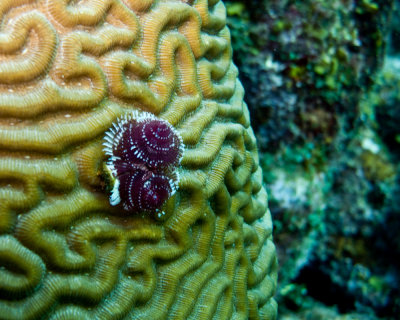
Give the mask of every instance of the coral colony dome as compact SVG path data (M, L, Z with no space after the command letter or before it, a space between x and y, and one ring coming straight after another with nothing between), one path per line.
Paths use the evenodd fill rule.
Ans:
M1 0L0 6L0 319L275 319L277 306L273 296L276 286L277 268L271 223L254 134L250 125L248 108L243 101L243 88L237 77L238 72L231 59L232 53L229 30L226 25L226 10L222 1L130 0L78 1L47 0Z

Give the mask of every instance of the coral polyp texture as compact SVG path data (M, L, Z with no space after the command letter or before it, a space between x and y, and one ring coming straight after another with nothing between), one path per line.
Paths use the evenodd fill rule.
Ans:
M164 202L175 193L179 182L176 166L180 163L184 148L183 142L179 134L167 121L159 119L149 113L134 112L126 115L117 121L110 130L106 132L104 145L106 154L110 156L106 171L109 175L108 180L112 187L110 202L113 206L121 203L124 210L132 212L141 212L145 211L156 212L159 218L166 213L160 209Z
M247 106L243 102L243 89L237 78L237 70L232 63L230 37L223 3L217 0L179 1L126 0L82 1L52 0L1 0L0 6L0 319L276 319L276 304L273 297L276 284L277 265L271 236L272 228L253 131L250 126ZM154 169L150 153L136 158L134 184L139 185L144 181L153 186L166 185L164 180L170 180L161 218L145 214L126 214L123 207L110 205L106 178L110 155L104 149L104 137L118 120L136 112L152 114L161 121L158 133L173 127L185 147L180 164L176 154L164 158L174 166ZM150 136L155 129L142 128ZM137 147L141 144L135 138L131 143ZM179 188L172 196L173 190L175 182ZM131 183L126 179L121 184Z

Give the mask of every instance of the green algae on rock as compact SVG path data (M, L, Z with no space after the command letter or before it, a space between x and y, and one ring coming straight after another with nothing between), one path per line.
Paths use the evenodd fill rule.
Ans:
M217 0L177 1L137 0L77 1L7 0L0 2L0 204L0 316L8 319L276 319L276 304L273 297L276 285L277 266L272 236L272 225L258 160L256 144L236 67L232 64L230 39L224 4ZM140 214L128 215L109 205L102 168L106 157L102 149L103 136L117 118L134 110L150 112L172 124L181 135L186 148L179 170L179 191L166 203L166 216L159 221Z
M241 79L247 93L245 97L254 118L252 124L260 146L260 160L269 197L269 206L275 222L275 236L280 264L280 278L277 297L280 308L280 317L294 319L314 318L332 319L336 316L317 312L318 302L329 306L334 304L341 313L351 312L348 317L360 319L397 318L399 313L399 264L394 258L398 252L398 194L400 178L398 161L400 153L399 108L399 0L332 1L310 0L299 1L281 0L226 0L228 23L231 28L235 62L241 71ZM382 66L385 79L380 76ZM365 314L359 318L354 313ZM390 27L394 30L389 38Z

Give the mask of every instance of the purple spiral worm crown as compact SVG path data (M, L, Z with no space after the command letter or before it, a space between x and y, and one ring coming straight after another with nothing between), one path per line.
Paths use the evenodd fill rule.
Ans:
M119 118L110 130L106 132L104 146L105 153L110 156L106 166L113 182L110 198L110 205L117 205L121 203L124 210L131 212L157 212L160 217L164 214L160 209L164 202L175 193L178 187L179 177L176 168L179 164L183 154L184 146L182 139L176 130L167 121L160 119L149 113L136 111Z

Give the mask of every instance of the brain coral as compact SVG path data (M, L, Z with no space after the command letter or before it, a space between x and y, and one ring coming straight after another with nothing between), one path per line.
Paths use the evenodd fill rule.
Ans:
M247 106L242 102L243 90L237 78L237 71L231 60L230 34L227 28L223 2L216 0L86 0L0 0L0 319L275 319L276 305L272 297L275 288L277 267L271 236L272 229L266 194L262 186L255 140L250 124ZM174 126L183 139L185 150L179 169L179 191L165 203L165 216L161 219L139 214L126 214L109 204L102 164L107 160L102 145L104 134L118 117L135 110L150 112Z

